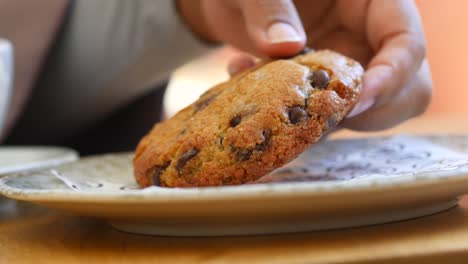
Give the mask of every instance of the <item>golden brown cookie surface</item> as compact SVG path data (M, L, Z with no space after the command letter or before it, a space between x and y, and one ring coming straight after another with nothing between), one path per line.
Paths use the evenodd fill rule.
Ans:
M350 110L356 103L360 89L363 70L358 63L335 52L324 50L297 56L288 60L277 60L238 74L226 82L216 86L205 93L194 103L181 111L169 120L158 124L141 141L136 151L134 161L135 176L140 186L145 187L153 185L172 187L207 186L240 184L253 181L292 160L314 143L330 128L336 125Z

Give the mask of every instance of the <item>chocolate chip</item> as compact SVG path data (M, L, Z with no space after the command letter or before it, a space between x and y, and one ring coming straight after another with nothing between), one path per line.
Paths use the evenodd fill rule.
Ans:
M222 144L223 146L224 138L223 136L219 136L218 138L218 142L221 146Z
M179 135L183 135L187 133L186 132L189 130L186 128L185 128L179 133Z
M152 177L152 182L154 186L160 186L160 177L163 171L164 170L160 167L155 167L153 168Z
M334 127L337 123L337 120L335 118L331 117L332 118L328 119L327 123L329 128L330 128Z
M182 169L186 164L189 161L195 157L199 152L199 150L195 148L192 148L180 156L179 160L177 161L176 168L180 175L182 173Z
M306 111L302 108L298 106L291 107L288 113L288 116L291 123L294 124L304 121L306 119L307 115Z
M252 151L247 149L238 149L236 155L237 155L237 159L240 161L246 161L246 160L250 159L251 155L252 155Z
M329 82L329 76L327 72L323 70L319 70L312 73L311 81L312 87L322 89L327 87Z
M255 150L259 151L263 151L265 150L267 146L267 142L263 142L261 143L256 145Z
M262 143L256 145L255 150L259 151L263 151L268 147L270 140L272 132L271 129L267 129L262 132L263 139Z
M229 123L231 127L236 127L239 123L240 125L241 120L241 116L235 116L235 117L231 119Z
M223 184L225 185L232 184L232 182L233 178L231 176L227 176L226 178L225 176L222 180Z
M248 160L251 156L252 154L252 150L247 149L243 149L235 147L236 146L231 145L231 152L236 154L237 161L244 161Z
M157 165L153 167L151 176L153 185L158 186L160 186L160 177L162 174L170 164L172 162L168 161L162 165Z
M268 146L269 145L272 133L271 129L265 129L262 133L263 139L261 143L256 144L255 148L251 149L245 149L239 148L233 145L231 145L231 152L235 154L237 159L237 161L246 161L250 159L253 153L253 151L264 151Z
M269 140L270 139L272 134L272 130L270 129L266 129L264 130L263 130L262 134L265 140Z
M205 99L200 101L195 104L195 113L202 110L208 106L219 94L214 94Z

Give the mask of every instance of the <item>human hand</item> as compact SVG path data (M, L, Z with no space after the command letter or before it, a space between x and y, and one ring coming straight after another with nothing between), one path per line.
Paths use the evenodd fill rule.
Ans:
M192 5L196 3L198 7L190 9L198 14L195 20L193 14L186 16L187 21L197 21L192 28L204 38L213 42L224 42L261 57L286 57L295 55L307 45L316 49L332 49L358 60L366 69L364 76L362 93L358 104L340 126L356 130L376 130L390 127L424 112L430 100L432 92L432 84L428 64L425 58L425 40L419 14L413 1L405 0L384 1L368 0L324 0L320 1L300 0L294 2L283 0L265 0L261 1L241 0L202 0L198 1L188 0ZM233 61L229 67L232 74L254 64L250 57L242 57ZM179 0L182 11L183 1Z

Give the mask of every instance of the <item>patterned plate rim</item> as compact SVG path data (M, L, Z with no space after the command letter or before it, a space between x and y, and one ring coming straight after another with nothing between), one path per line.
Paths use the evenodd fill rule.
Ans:
M22 200L37 201L49 201L53 202L68 201L93 202L150 202L170 202L191 201L195 196L197 201L217 199L227 200L234 199L250 199L254 197L262 197L266 199L274 197L305 196L325 196L369 192L376 192L389 191L396 188L401 189L405 188L409 189L431 187L442 184L461 184L459 193L468 192L468 165L452 169L408 174L403 174L393 178L378 178L352 181L354 183L346 182L297 182L257 184L233 186L191 188L170 188L152 187L140 190L103 191L57 190L40 190L12 187L7 184L8 179L16 177L20 174L9 174L0 178L0 193L10 198ZM343 141L369 139L369 138L338 139L337 141ZM468 141L468 136L463 135L449 135L463 138ZM119 155L128 155L131 153L122 153ZM429 135L424 138L433 137L435 135ZM94 157L88 157L81 160L90 159ZM436 135L435 137L447 137ZM374 137L378 138L388 138L386 137Z

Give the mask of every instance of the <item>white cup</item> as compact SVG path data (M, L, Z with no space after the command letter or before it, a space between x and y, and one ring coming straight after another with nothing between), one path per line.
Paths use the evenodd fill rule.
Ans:
M14 67L13 62L13 48L10 42L4 39L0 39L0 139L2 138L2 134L5 125L7 112L9 108L9 104L11 95L12 94L13 76Z

